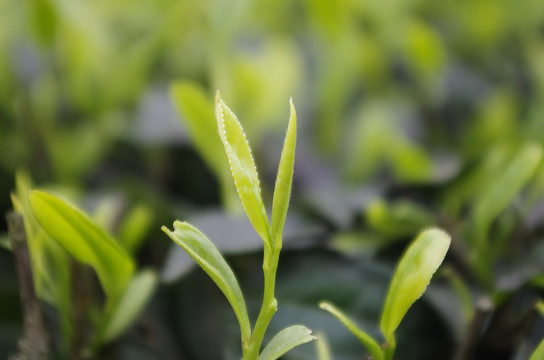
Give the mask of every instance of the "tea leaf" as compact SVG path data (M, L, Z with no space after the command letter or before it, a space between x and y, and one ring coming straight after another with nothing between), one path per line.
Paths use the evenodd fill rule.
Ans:
M258 360L276 360L290 350L298 346L312 341L316 341L317 339L310 330L303 326L299 325L295 325L284 329L274 336L274 337L266 346L258 358Z
M222 199L225 206L230 209L236 209L240 210L235 189L230 180L230 170L228 165L224 160L224 152L222 143L220 137L216 135L217 123L215 119L212 102L209 100L204 90L195 83L187 81L180 81L173 84L170 90L171 96L177 112L181 114L187 125L193 142L196 148L203 158L209 168L220 179L221 193Z
M297 125L296 112L292 100L290 102L290 117L287 131L278 169L273 199L272 222L272 239L277 247L281 247L282 234L288 207L292 184L295 156Z
M382 350L379 345L372 337L361 330L343 313L338 309L331 304L326 302L321 302L319 305L320 308L326 310L338 319L351 332L356 336L363 345L369 352L374 360L382 360L384 357Z
M91 265L96 272L108 298L107 308L113 306L122 295L130 280L134 266L133 262L120 245L89 219L86 215L55 196L45 192L35 190L30 193L30 201L33 213L41 228L65 250L78 261Z
M227 263L213 243L202 233L190 224L184 222L174 221L174 231L170 231L167 227L163 226L162 229L172 240L186 251L202 268L212 279L224 294L231 305L235 313L241 328L242 337L242 341L248 341L251 334L251 330L246 305L241 290L234 274Z
M443 231L438 229L429 229L422 232L417 238L409 247L398 264L390 286L382 314L380 326L381 330L387 341L394 341L393 334L410 307L423 294L433 275L443 260L449 247L450 241L450 236Z
M158 278L154 270L147 269L139 272L132 278L115 311L109 319L104 335L104 341L111 341L123 332L128 326L132 324L136 317L138 316L150 299L154 292L158 283Z
M544 359L544 339L538 346L533 353L530 358L530 360L539 360Z
M175 82L171 87L170 92L173 102L178 113L182 114L189 131L194 144L206 163L214 173L218 176L226 170L228 175L228 168L225 163L223 152L223 146L219 137L215 136L217 124L214 116L213 105L206 95L203 89L195 83L184 81Z
M219 133L227 155L235 185L245 211L250 221L257 232L268 246L270 246L271 231L266 210L262 201L259 181L257 171L250 148L241 125L235 115L222 100L218 91L216 94L216 99L215 110Z
M513 200L532 177L542 159L542 149L540 145L536 144L530 144L524 146L516 155L508 166L496 179L482 194L475 205L474 214L477 240L480 246L487 247L487 235L488 229L494 218L500 214Z
M153 213L149 207L140 204L131 209L129 213L124 218L119 230L119 242L128 253L133 254L138 251L153 221Z
M327 338L324 333L318 333L317 336L318 340L316 343L316 347L317 359L320 360L332 360L332 357L329 344Z

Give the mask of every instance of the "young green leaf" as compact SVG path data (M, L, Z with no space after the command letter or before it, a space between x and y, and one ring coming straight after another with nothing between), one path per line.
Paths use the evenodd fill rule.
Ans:
M155 290L158 282L158 278L154 270L147 269L139 272L132 278L126 290L116 308L114 312L109 319L104 335L104 341L108 342L112 340L122 333L135 319L140 313L148 302Z
M228 167L224 161L223 146L218 136L211 136L211 134L215 134L217 126L213 110L213 105L206 95L203 89L199 87L196 83L185 81L180 81L175 83L171 86L170 93L175 107L178 113L182 114L192 138L194 144L197 149L213 172L218 176L225 170L228 172Z
M312 341L316 341L317 339L310 330L303 326L299 325L295 325L284 329L274 336L274 337L266 346L258 358L258 360L276 360L290 350L298 346Z
M388 292L381 319L380 327L383 334L388 342L393 339L394 332L410 307L415 301L421 297L429 283L433 275L443 261L450 244L450 236L440 229L427 229L421 233L405 252L397 267Z
M281 247L282 238L282 234L288 207L292 184L295 156L297 125L296 112L292 100L290 102L290 117L287 131L278 169L273 199L272 222L272 239L276 247Z
M536 144L530 144L524 146L515 156L511 163L508 166L482 194L475 205L474 212L474 217L479 245L485 249L487 246L487 231L493 220L497 216L507 207L532 177L541 161L542 157L542 149L540 145Z
M316 345L317 360L332 360L332 357L329 344L326 335L323 333L318 333L317 335L318 341L315 343Z
M120 243L129 254L133 254L137 252L146 236L153 220L153 214L150 208L140 204L131 209L129 213L124 218L120 226L118 238Z
M538 346L533 353L530 358L530 360L540 360L544 359L544 340L542 340L540 344Z
M131 278L134 266L132 260L120 246L100 228L93 223L89 218L80 211L74 208L55 196L45 192L35 190L30 193L30 202L34 216L43 230L71 255L79 261L90 265L94 268L108 298L107 308L114 306L124 292Z
M249 341L251 330L246 305L241 290L234 274L227 263L213 243L202 233L190 224L184 222L174 221L174 231L170 231L167 227L163 226L162 229L172 240L186 251L202 268L212 279L224 294L231 305L237 317L241 329L242 341L244 342Z
M384 357L382 350L379 345L372 337L361 330L343 313L338 309L331 304L327 302L321 302L319 305L320 308L326 310L338 319L351 332L352 332L367 349L371 355L373 360L382 360Z
M259 181L257 171L250 148L241 125L233 112L227 106L220 97L219 91L216 92L215 110L219 133L227 155L235 185L245 211L250 221L257 232L264 241L266 246L270 246L270 240L271 232L267 214L262 200Z

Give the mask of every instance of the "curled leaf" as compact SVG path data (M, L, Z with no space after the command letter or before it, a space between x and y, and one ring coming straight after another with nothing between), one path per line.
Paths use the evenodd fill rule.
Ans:
M162 229L174 242L185 250L202 268L212 279L224 294L232 307L240 324L242 341L249 341L251 330L247 310L243 296L237 280L230 267L213 243L202 233L190 224L184 222L174 221L174 231L171 231L163 225Z

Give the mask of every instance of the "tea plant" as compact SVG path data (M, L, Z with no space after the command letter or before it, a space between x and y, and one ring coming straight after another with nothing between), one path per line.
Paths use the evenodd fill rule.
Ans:
M282 235L291 191L294 164L297 126L294 105L290 101L290 118L278 169L272 205L272 221L270 222L262 199L258 175L251 151L241 125L235 115L222 100L218 90L215 100L215 112L219 134L227 156L235 186L244 209L252 225L264 242L263 272L264 276L264 291L261 309L256 322L252 330L242 291L233 272L216 247L206 236L193 226L185 222L175 221L173 231L163 226L163 231L178 245L184 249L202 268L212 279L224 294L234 311L240 327L243 360L274 360L293 348L316 339L306 327L299 325L291 326L280 331L261 352L260 350L265 333L272 318L277 309L277 302L274 296L276 273L283 239Z
M377 341L360 329L344 314L330 303L321 301L320 307L329 312L344 324L361 342L367 349L374 360L391 360L396 347L395 332L408 310L415 301L422 296L433 275L443 261L450 244L450 236L438 229L429 229L422 232L406 251L398 265L390 285L383 310L380 323L381 331L385 339L385 343L382 348Z
M34 281L37 297L54 306L58 312L61 336L60 352L65 358L95 356L101 347L119 337L137 317L154 293L158 281L155 271L147 268L135 273L135 263L131 254L142 238L126 229L133 227L140 229L145 222L143 212L137 208L122 223L122 234L119 241L115 240L85 214L55 195L39 190L30 190L31 184L29 177L22 172L17 175L17 192L11 195L15 210L23 216L26 236L32 265ZM98 305L87 299L80 301L78 292L82 287L88 289L89 285L76 276L82 272L81 264L89 265L96 273L105 295L105 302L101 310L97 310ZM79 264L70 263L70 257L74 258ZM133 222L141 222L140 226ZM79 271L73 271L79 267Z

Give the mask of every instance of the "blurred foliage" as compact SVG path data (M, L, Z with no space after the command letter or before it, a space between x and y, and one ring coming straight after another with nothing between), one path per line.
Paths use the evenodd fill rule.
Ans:
M291 212L286 220L285 243L286 259L278 278L278 300L283 304L272 330L278 330L293 319L325 334L336 359L361 359L360 345L316 307L320 299L329 298L372 334L385 296L385 284L408 241L425 226L438 225L452 235L452 245L445 262L449 270L439 275L398 329L397 352L404 359L434 359L446 353L467 358L528 359L544 336L543 320L534 314L533 304L543 296L544 257L544 6L540 0L388 0L300 0L280 2L269 0L134 0L0 0L0 178L2 214L11 210L10 193L16 194L15 209L25 215L36 292L48 304L59 304L81 275L66 270L71 261L28 215L29 176L15 175L17 169L26 168L39 186L70 196L92 214L98 225L117 235L118 241L137 265L159 268L165 281L141 320L108 349L103 358L235 359L236 333L225 302L192 268L189 258L178 253L161 234L158 226L178 218L190 220L218 240L216 247L228 256L246 294L251 318L260 300L259 240L234 203L236 193L216 155L219 138L209 139L202 130L213 115L213 94L217 87L242 121L258 164L264 203L271 199L290 96L297 107L299 127ZM23 330L13 259L4 222L0 223L0 354L15 352L17 335ZM44 312L55 329L66 328L67 306ZM316 359L312 346L291 352L285 359ZM193 330L215 346L196 350ZM94 298L105 296L96 286ZM488 299L491 308L479 306Z

